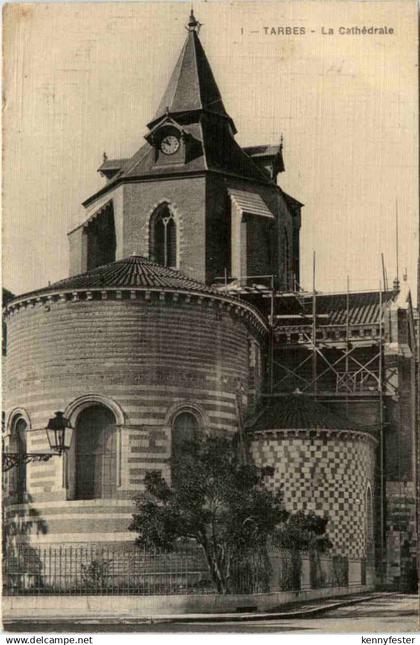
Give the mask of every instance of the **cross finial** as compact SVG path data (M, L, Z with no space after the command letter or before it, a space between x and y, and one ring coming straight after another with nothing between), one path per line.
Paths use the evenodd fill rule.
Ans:
M196 31L198 34L202 25L195 17L194 15L193 8L191 8L191 10L188 23L186 29L189 31Z

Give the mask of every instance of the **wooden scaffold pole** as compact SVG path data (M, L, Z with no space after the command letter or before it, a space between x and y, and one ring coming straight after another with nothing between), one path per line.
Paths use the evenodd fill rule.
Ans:
M316 304L316 253L314 250L313 255L313 283L312 306L312 370L313 392L315 399L317 395L317 360L316 337L316 323L317 319L316 314L317 309Z

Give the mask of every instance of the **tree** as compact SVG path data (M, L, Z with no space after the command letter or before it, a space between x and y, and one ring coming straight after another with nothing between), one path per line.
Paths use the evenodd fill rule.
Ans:
M328 518L319 516L313 513L306 513L299 511L288 516L285 521L274 530L272 537L272 545L285 550L280 573L280 586L282 590L293 590L300 587L302 559L301 552L309 552L311 559L317 566L318 575L322 575L319 556L330 548L332 544L326 533Z
M286 521L288 514L282 507L281 496L270 491L264 485L265 471L250 464L240 464L231 441L227 437L207 436L196 442L184 442L181 456L171 460L173 483L170 487L158 471L150 471L145 478L145 492L136 499L137 511L129 528L138 533L136 544L171 551L181 539L191 539L200 545L204 553L211 577L219 594L234 591L233 563L246 559L247 554L262 554L260 559L254 557L254 561L268 561L266 550L267 539L279 524Z
M273 534L273 542L277 547L298 551L302 551L323 553L333 546L327 535L326 530L328 522L328 517L321 517L313 513L306 513L299 511L289 515L281 525L277 527Z

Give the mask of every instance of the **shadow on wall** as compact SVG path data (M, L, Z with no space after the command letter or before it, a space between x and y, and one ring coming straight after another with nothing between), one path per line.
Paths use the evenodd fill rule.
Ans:
M39 588L43 584L42 577L43 566L39 548L32 546L30 542L30 534L43 535L48 534L48 525L35 508L29 508L29 514L25 508L21 508L14 510L9 506L3 504L2 511L2 520L3 528L2 541L3 563L3 584L6 591L19 592L27 592L33 587ZM26 504L30 504L33 500L32 495L26 494Z

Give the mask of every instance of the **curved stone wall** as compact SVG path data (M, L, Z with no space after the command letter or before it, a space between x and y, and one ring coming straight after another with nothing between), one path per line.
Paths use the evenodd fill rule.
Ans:
M264 341L264 324L252 309L229 299L174 292L115 290L55 295L22 304L8 315L8 367L6 389L6 421L9 432L16 410L24 411L30 421L27 445L28 451L48 451L45 426L55 410L64 410L75 423L78 413L90 403L106 405L113 411L116 420L118 481L116 499L68 500L71 483L70 458L53 457L49 462L29 464L27 468L27 505L17 505L12 497L8 512L12 522L29 522L27 510L31 508L31 539L40 542L134 539L127 529L133 510L132 497L141 490L145 472L155 468L169 476L168 460L171 449L171 427L173 415L183 408L192 410L200 417L202 426L211 431L232 432L237 430L238 392L245 409L248 403L249 384L255 382L253 363L250 359L250 344L259 349Z
M267 484L274 490L283 490L285 508L290 512L302 511L330 517L327 527L328 534L333 544L332 552L355 559L366 558L368 551L368 545L373 541L373 528L368 508L371 498L367 490L374 490L375 452L376 441L368 435L360 432L325 430L274 430L257 432L250 437L250 454L257 466L272 466L275 474L267 479Z

